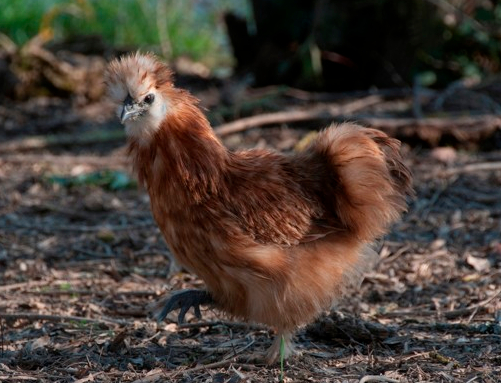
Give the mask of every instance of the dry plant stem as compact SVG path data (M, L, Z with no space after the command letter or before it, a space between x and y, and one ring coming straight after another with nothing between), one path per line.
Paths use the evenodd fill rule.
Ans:
M171 376L172 377L176 376L180 374L190 373L194 372L208 369L225 367L231 365L235 363L234 359L227 359L229 360L225 360L207 364L205 365L199 365L192 368L187 369L183 370L178 370L174 372Z
M11 320L25 319L27 320L34 321L45 320L55 322L71 321L80 322L84 322L97 324L116 325L125 325L131 323L125 320L101 319L96 319L74 316L49 315L41 314L26 313L12 314L0 313L0 319Z
M381 96L372 95L344 105L334 104L325 104L305 110L295 110L257 115L245 118L221 125L215 129L216 134L223 136L244 131L249 129L272 124L276 125L301 121L330 120L344 121L351 120L379 129L391 136L407 137L411 138L416 136L436 147L444 134L450 134L461 142L475 142L488 137L496 131L501 123L501 117L493 114L487 115L437 117L421 118L388 118L364 115L357 115L353 113L383 101Z
M382 102L382 97L373 95L365 98L354 101L344 105L335 104L325 105L308 110L297 110L263 114L245 118L221 125L213 130L220 136L224 136L242 131L259 126L265 125L286 123L322 119L331 119L338 116L350 114L369 106Z
M254 341L247 342L243 347L241 344L243 342L239 340L235 340L235 342L231 342L231 345L228 341L214 347L206 347L204 346L195 348L206 353L226 353L229 349L231 356L222 358L225 360L230 359L234 357L240 353L237 349L238 346L240 346L240 349L246 349L256 342Z
M204 327L209 327L222 326L233 327L257 330L267 330L267 326L256 324L252 324L241 322L217 321L198 321L200 322L188 323L184 323L178 324L178 328L183 329L197 328Z
M408 137L416 136L426 141L435 146L439 143L440 138L445 134L450 134L459 141L464 142L474 142L486 137L495 132L501 124L501 117L497 115L479 115L477 116L461 116L439 117L430 117L421 119L413 118L392 118L370 117L366 116L362 117L352 116L359 122L375 128L380 129L391 136Z
M35 136L7 141L0 144L0 153L7 153L18 152L41 149L54 146L67 145L86 145L120 140L124 138L124 133L122 129L118 130L94 132L90 132L83 134L80 132L73 134L65 134L42 136Z
M394 379L388 378L383 376L373 375L367 375L360 379L359 383L378 382L398 383L399 383L399 381Z
M11 163L17 163L56 164L73 165L84 164L90 166L109 168L111 166L117 166L124 167L128 166L127 158L123 156L108 156L102 157L91 155L82 155L78 156L64 155L40 154L4 154L0 156L0 161L3 161Z
M501 293L501 289L494 293L491 297L479 303L465 308L454 310L447 311L443 313L444 317L447 319L453 319L467 314L471 314L471 315L467 322L469 324L479 309L484 307L498 297ZM390 312L380 315L386 317L399 317L409 315L411 311L400 310L398 311ZM420 316L433 316L437 315L437 310L420 310L419 313Z
M376 95L386 99L405 98L411 96L415 96L415 90L408 88L394 88L358 91L351 91L339 93L323 92L312 92L294 88L286 88L281 90L275 86L260 88L264 91L266 89L275 90L275 93L282 93L286 96L306 101L315 102L331 102L340 101L347 99L363 98L372 95ZM419 93L425 96L433 96L436 92L430 89L422 88Z
M156 382L163 378L167 375L163 369L157 368L147 373L146 375L139 379L133 381L132 383L149 383Z
M223 357L223 360L233 359L235 357L239 355L244 351L254 344L256 342L253 340L238 349L232 349L234 350L230 353L232 354L227 354L227 355Z
M40 295L51 295L55 296L68 295L80 295L103 296L118 296L123 295L130 296L147 297L160 295L154 291L107 291L99 290L101 291L93 290L49 290L47 291L26 291L27 294Z
M104 373L105 372L99 372L92 374L92 373L85 377L74 381L74 383L80 383L93 382L95 381L94 378Z
M449 320L453 319L469 314L476 309L478 309L477 305L466 308L460 309L443 312L444 317ZM412 310L399 310L391 312L379 314L381 317L392 318L396 318L408 315L415 312ZM414 314L417 316L428 317L435 316L439 313L435 310L421 310L417 313Z
M3 357L5 348L4 343L4 321L2 320L0 320L0 356Z
M25 375L18 375L14 377L19 381L39 381L39 378L37 377L32 377ZM8 380L6 379L11 379L14 378L10 375L0 375L0 379L4 379L6 380L1 380L7 382Z
M470 306L473 310L472 314L471 314L466 323L469 325L477 313L480 308L485 306L487 305L495 299L501 294L501 289L499 289L494 295L489 298L481 302L474 306Z
M137 229L146 227L155 226L154 222L151 219L146 222L140 223L136 223L129 225L103 225L89 226L67 225L66 226L56 225L43 227L39 225L33 225L25 223L13 222L9 222L11 223L10 227L14 227L24 229L35 229L41 232L46 233L51 233L55 231L68 232L98 232L104 230L116 231L129 230Z
M460 174L469 173L480 171L496 171L501 170L501 162L485 162L479 163L469 164L459 167L448 170L443 173L444 176L452 176Z
M42 286L46 286L50 284L50 282L46 281L27 281L29 282L24 282L0 286L0 292L6 292L8 291L22 289L20 290L36 287Z
M172 46L171 41L168 30L168 17L167 2L157 2L157 14L156 21L158 33L160 41L161 50L164 57L168 58L172 56Z

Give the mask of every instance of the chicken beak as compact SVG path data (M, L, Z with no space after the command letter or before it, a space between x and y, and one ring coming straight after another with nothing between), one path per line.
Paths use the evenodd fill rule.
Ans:
M137 114L135 110L130 108L129 109L127 105L124 105L120 117L122 125L125 121Z
M120 119L122 124L127 120L136 116L140 114L140 109L138 105L134 102L132 98L128 95L123 104L122 110L120 115Z

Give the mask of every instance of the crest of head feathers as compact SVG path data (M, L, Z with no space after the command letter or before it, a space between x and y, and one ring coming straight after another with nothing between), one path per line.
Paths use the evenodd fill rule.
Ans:
M172 73L166 64L159 60L154 54L150 53L144 54L137 52L115 59L111 62L105 75L105 79L110 97L115 103L122 103L129 93L132 98L139 98L153 89L161 91L172 87Z

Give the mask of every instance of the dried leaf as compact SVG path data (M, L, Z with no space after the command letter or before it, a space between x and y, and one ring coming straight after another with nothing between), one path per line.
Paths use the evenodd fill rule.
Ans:
M480 272L489 270L491 266L490 262L488 259L475 257L471 255L468 255L466 261L469 265L473 267L476 271Z

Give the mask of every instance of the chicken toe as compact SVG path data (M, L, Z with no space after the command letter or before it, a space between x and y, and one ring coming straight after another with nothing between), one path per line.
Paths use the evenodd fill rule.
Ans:
M184 322L185 316L189 309L193 306L195 315L199 319L201 318L200 305L214 304L212 296L208 292L204 290L187 289L174 292L168 300L162 310L157 316L157 321L160 322L164 320L169 313L175 310L180 309L178 317L178 323L180 324Z

